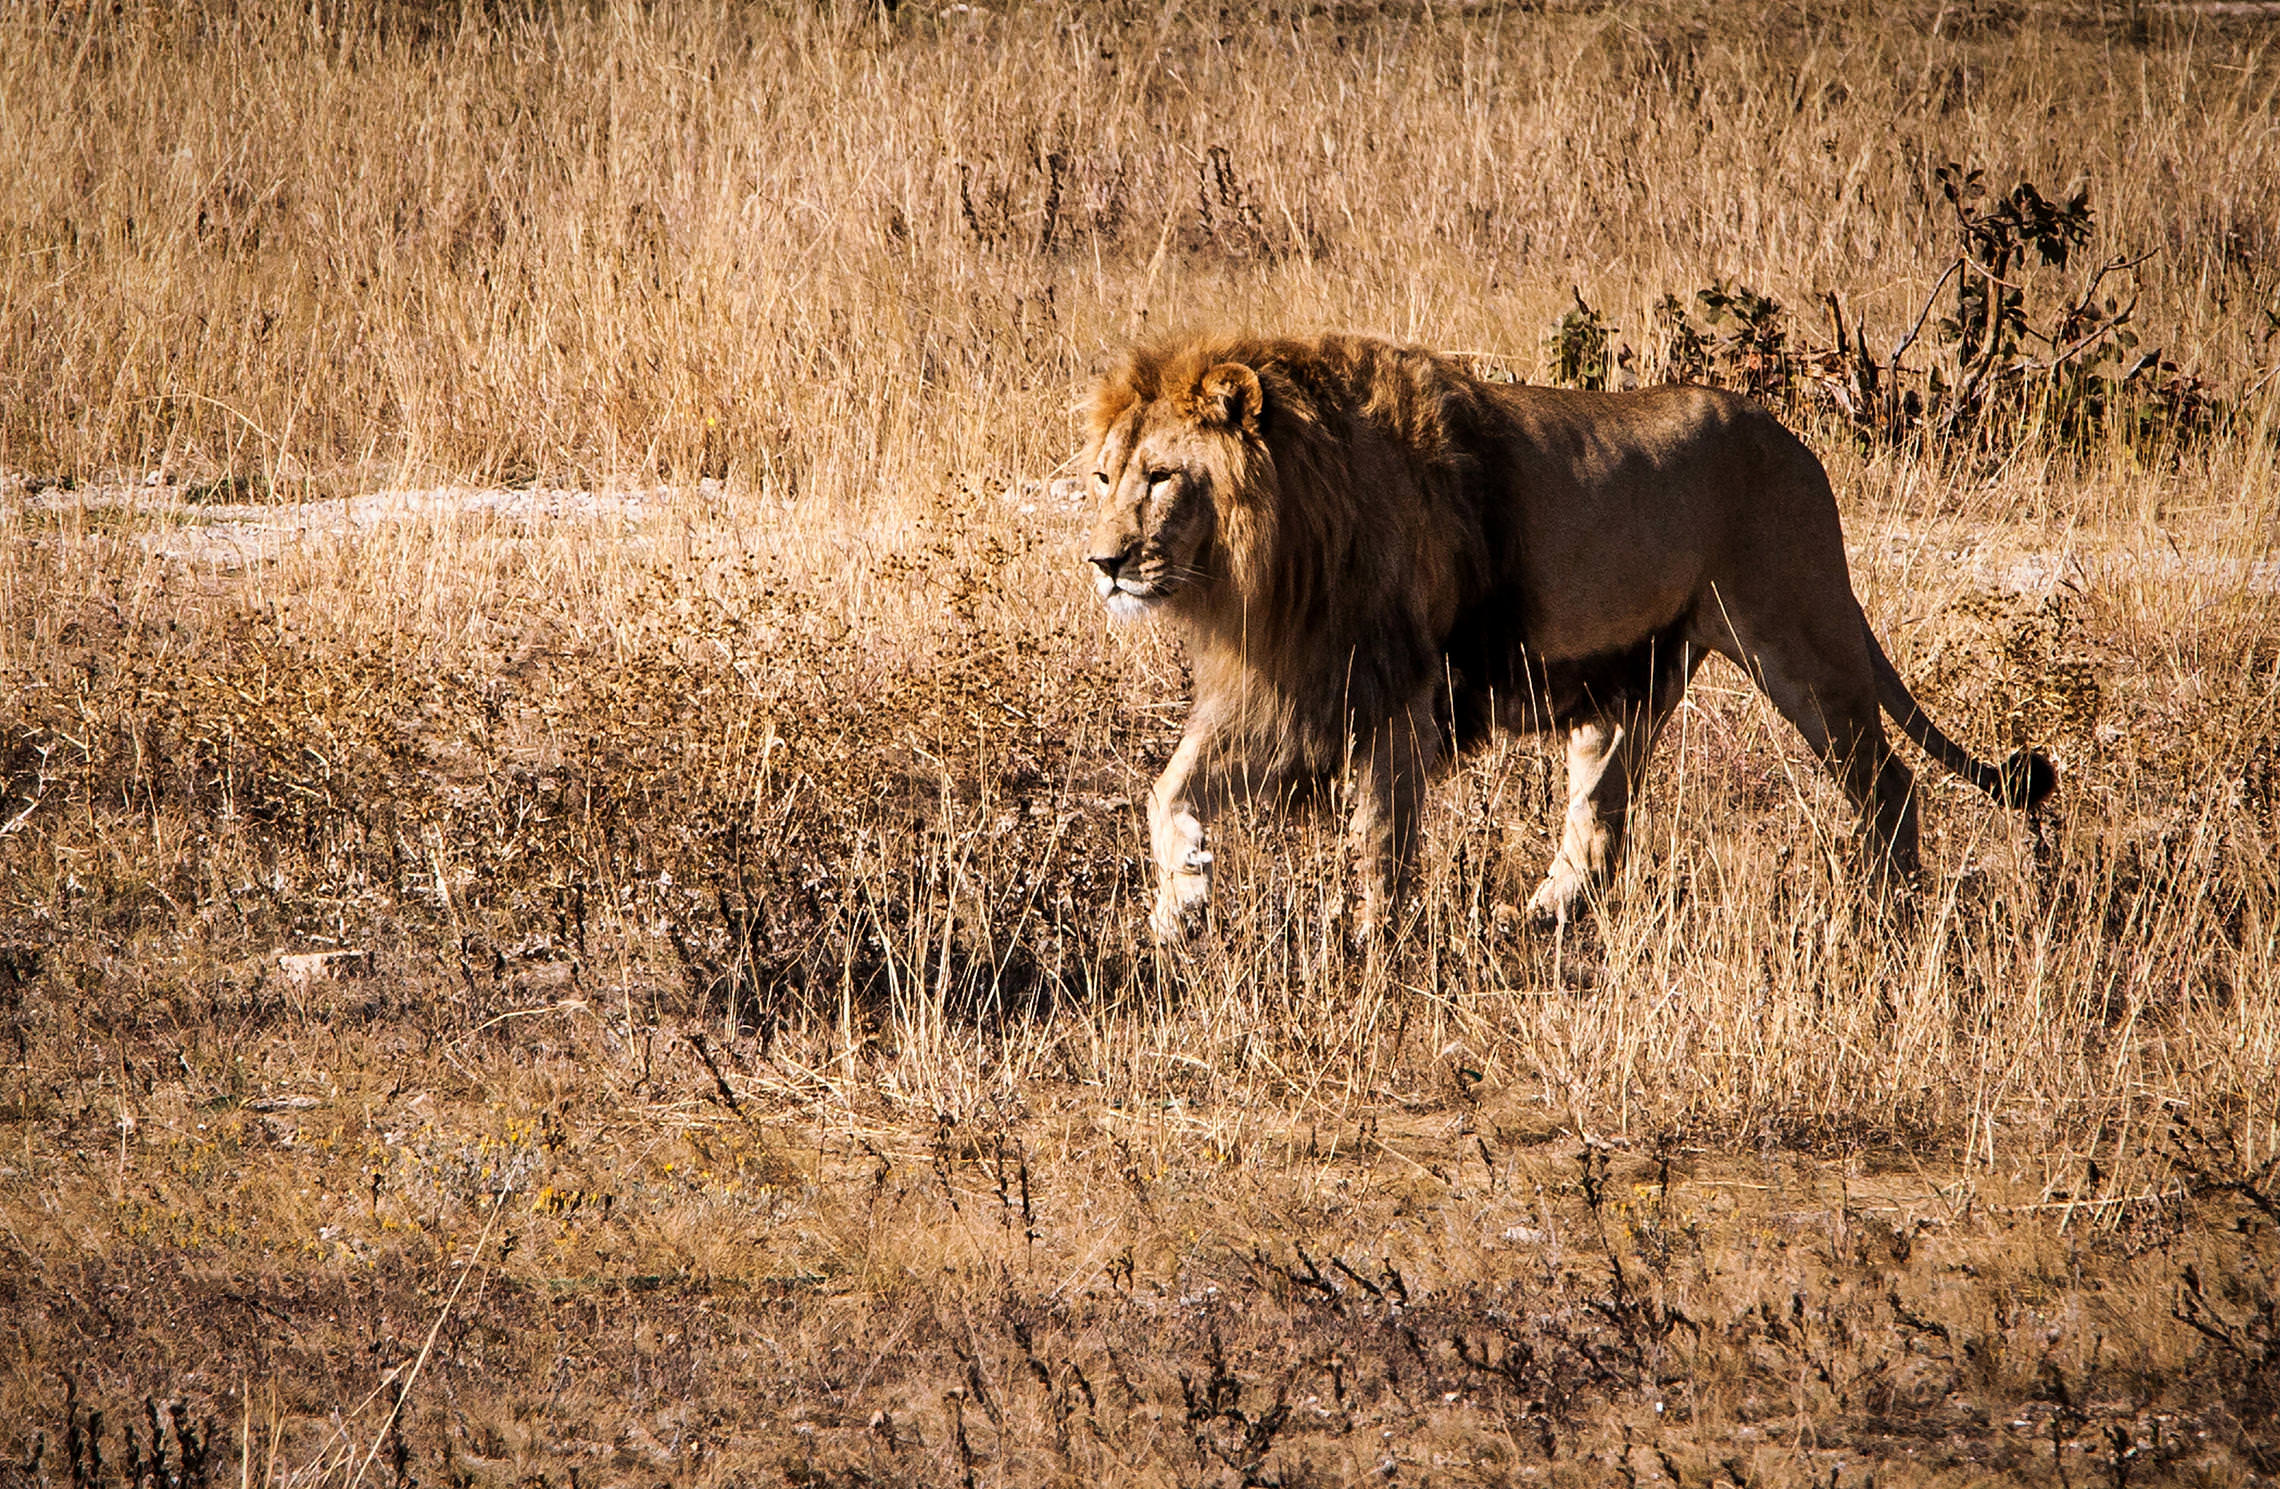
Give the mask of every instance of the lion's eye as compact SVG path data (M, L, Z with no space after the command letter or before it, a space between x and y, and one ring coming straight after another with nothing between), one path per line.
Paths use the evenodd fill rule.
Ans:
M1105 472L1097 471L1093 475L1093 482L1099 489L1106 490L1109 485L1109 477Z
M1173 478L1175 473L1168 470L1151 471L1147 475L1148 484L1152 488L1160 487L1170 482Z

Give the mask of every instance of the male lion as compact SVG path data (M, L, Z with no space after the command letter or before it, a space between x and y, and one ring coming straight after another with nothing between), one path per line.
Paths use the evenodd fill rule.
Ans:
M1715 651L1741 666L1801 733L1865 817L1871 865L1881 876L1912 877L1919 859L1911 773L1888 746L1879 706L1930 756L2009 806L2032 806L2056 784L2049 761L2028 750L1990 767L1947 738L1919 709L1870 630L1850 586L1836 506L1821 463L1767 412L1740 396L1696 386L1604 393L1489 384L1440 354L1370 338L1266 339L1211 334L1143 345L1093 391L1088 469L1098 509L1087 552L1100 596L1118 617L1165 613L1186 632L1196 692L1183 737L1147 800L1158 891L1150 926L1161 941L1177 941L1209 892L1206 815L1236 790L1291 793L1355 770L1350 839L1364 867L1358 931L1373 931L1400 890L1413 856L1423 792L1447 733L1459 748L1492 727L1568 730L1569 800L1561 846L1528 908L1537 919L1564 919L1615 867L1635 778L1700 659Z

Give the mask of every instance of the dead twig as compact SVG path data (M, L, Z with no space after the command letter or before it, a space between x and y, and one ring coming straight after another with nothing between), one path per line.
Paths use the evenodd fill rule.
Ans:
M1950 279L1964 267L1966 260L1958 259L1950 264L1933 286L1908 332L1895 344L1886 361L1887 371L1896 374L1899 368L1900 359L1919 336L1937 302L1938 297Z

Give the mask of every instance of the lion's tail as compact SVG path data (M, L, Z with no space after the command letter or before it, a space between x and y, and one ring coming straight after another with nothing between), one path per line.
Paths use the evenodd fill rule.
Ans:
M2056 769L2040 751L2026 748L2012 753L1999 767L1982 762L1949 737L1920 709L1863 615L1862 625L1876 678L1879 703L1909 738L1947 769L1978 787L2000 804L2014 808L2033 807L2046 798L2057 785Z

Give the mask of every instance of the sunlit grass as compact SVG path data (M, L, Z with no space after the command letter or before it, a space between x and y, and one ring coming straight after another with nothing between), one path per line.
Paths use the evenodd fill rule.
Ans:
M1632 1472L1825 1483L1840 1457L1892 1482L2244 1472L2272 1384L2270 1197L2280 1130L2272 333L2280 158L2260 32L2081 11L1322 10L1263 18L903 6L819 11L31 10L0 16L0 1273L22 1333L0 1392L61 1483L60 1373L111 1411L175 1392L226 1419L208 1480L484 1479L871 1482L1353 1481L1381 1471L1475 1482ZM1525 739L1483 751L1438 788L1419 897L1383 956L1343 948L1333 825L1261 812L1228 822L1212 933L1176 958L1148 945L1141 798L1184 713L1177 640L1101 617L1073 557L1084 516L1054 496L1087 373L1148 329L1210 322L1383 331L1537 378L1580 291L1649 380L1665 369L1657 300L1737 279L1784 302L1800 350L1817 346L1825 293L1888 350L1955 252L1936 166L2092 193L2095 257L2143 251L2133 327L2224 403L2227 419L2145 437L1865 440L1811 392L1787 407L1832 469L1868 614L1930 711L1983 753L2038 743L2063 770L2055 809L2029 826L1922 766L1930 876L1902 919L1884 921L1849 869L1850 814L1739 673L1709 667L1657 753L1630 860L1601 913L1555 940L1516 924L1556 821L1554 756ZM2031 268L2037 311L2081 279ZM470 487L588 494L479 504ZM393 489L396 505L288 509Z

